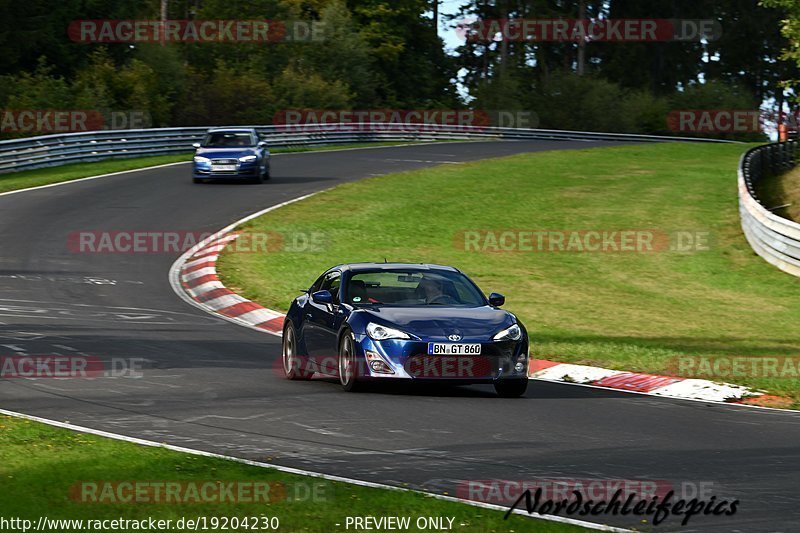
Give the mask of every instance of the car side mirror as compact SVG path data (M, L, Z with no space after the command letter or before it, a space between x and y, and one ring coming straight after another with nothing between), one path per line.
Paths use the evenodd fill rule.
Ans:
M263 141L261 141L256 145L260 148L262 148L267 146L267 142Z
M198 149L202 146L201 145L200 143L193 143L192 146L193 148Z
M333 304L333 297L330 291L324 290L315 292L311 295L312 301L318 304L329 305Z
M501 294L497 293L491 293L489 297L489 302L491 306L496 307L502 307L505 303L505 296Z

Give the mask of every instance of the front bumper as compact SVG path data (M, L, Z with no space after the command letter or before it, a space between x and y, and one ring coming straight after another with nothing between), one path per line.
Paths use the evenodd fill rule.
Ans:
M236 170L226 171L213 171L210 164L193 163L193 170L192 174L193 178L208 179L251 179L259 177L261 172L261 168L258 162L248 163L242 163L240 162L236 164Z
M356 336L357 354L362 367L359 373L361 379L399 379L424 382L432 381L443 382L456 382L460 384L493 383L499 380L512 379L528 379L528 344L526 339L515 341L479 341L464 339L464 343L481 343L481 355L428 355L428 341L406 340L396 340L374 341L366 335ZM377 359L385 364L376 366L384 371L376 371L371 363ZM430 342L449 342L445 340L431 339Z

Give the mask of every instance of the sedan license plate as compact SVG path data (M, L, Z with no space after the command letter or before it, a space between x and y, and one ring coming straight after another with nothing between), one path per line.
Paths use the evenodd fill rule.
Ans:
M212 171L219 171L223 172L228 171L236 171L237 169L236 165L220 164L213 164L212 167Z
M481 344L469 344L447 343L428 343L428 355L477 355L481 354Z

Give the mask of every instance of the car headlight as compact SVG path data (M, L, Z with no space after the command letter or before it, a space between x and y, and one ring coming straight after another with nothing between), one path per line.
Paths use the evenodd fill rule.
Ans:
M208 158L200 156L195 156L194 158L194 162L197 163L201 163L210 164L211 160Z
M401 339L410 339L411 337L406 333L396 329L373 323L369 323L366 329L368 336L374 340Z
M247 155L249 156L244 156L239 158L239 161L245 163L254 162L258 159L256 155Z
M520 339L522 336L522 332L520 327L516 323L510 327L496 334L493 338L493 340L498 341L502 341L511 340L515 341Z

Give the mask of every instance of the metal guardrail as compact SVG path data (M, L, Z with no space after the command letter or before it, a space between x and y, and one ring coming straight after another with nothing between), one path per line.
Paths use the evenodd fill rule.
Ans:
M795 167L800 146L800 142L794 140L788 142L768 144L751 149L742 156L739 167L738 178L740 211L742 228L747 239L754 251L764 259L778 268L800 278L800 224L774 214L758 197L756 186L760 180L778 175Z
M256 128L261 136L273 148L319 146L323 145L372 142L409 142L416 141L497 139L516 140L550 139L555 140L651 142L732 142L710 139L673 137L612 133L580 132L574 131L461 126L368 124L326 124L318 127L300 126L237 126ZM49 135L4 141L0 141L0 173L10 172L78 162L98 161L103 159L187 153L192 151L192 144L201 140L208 127L175 128L103 131Z

